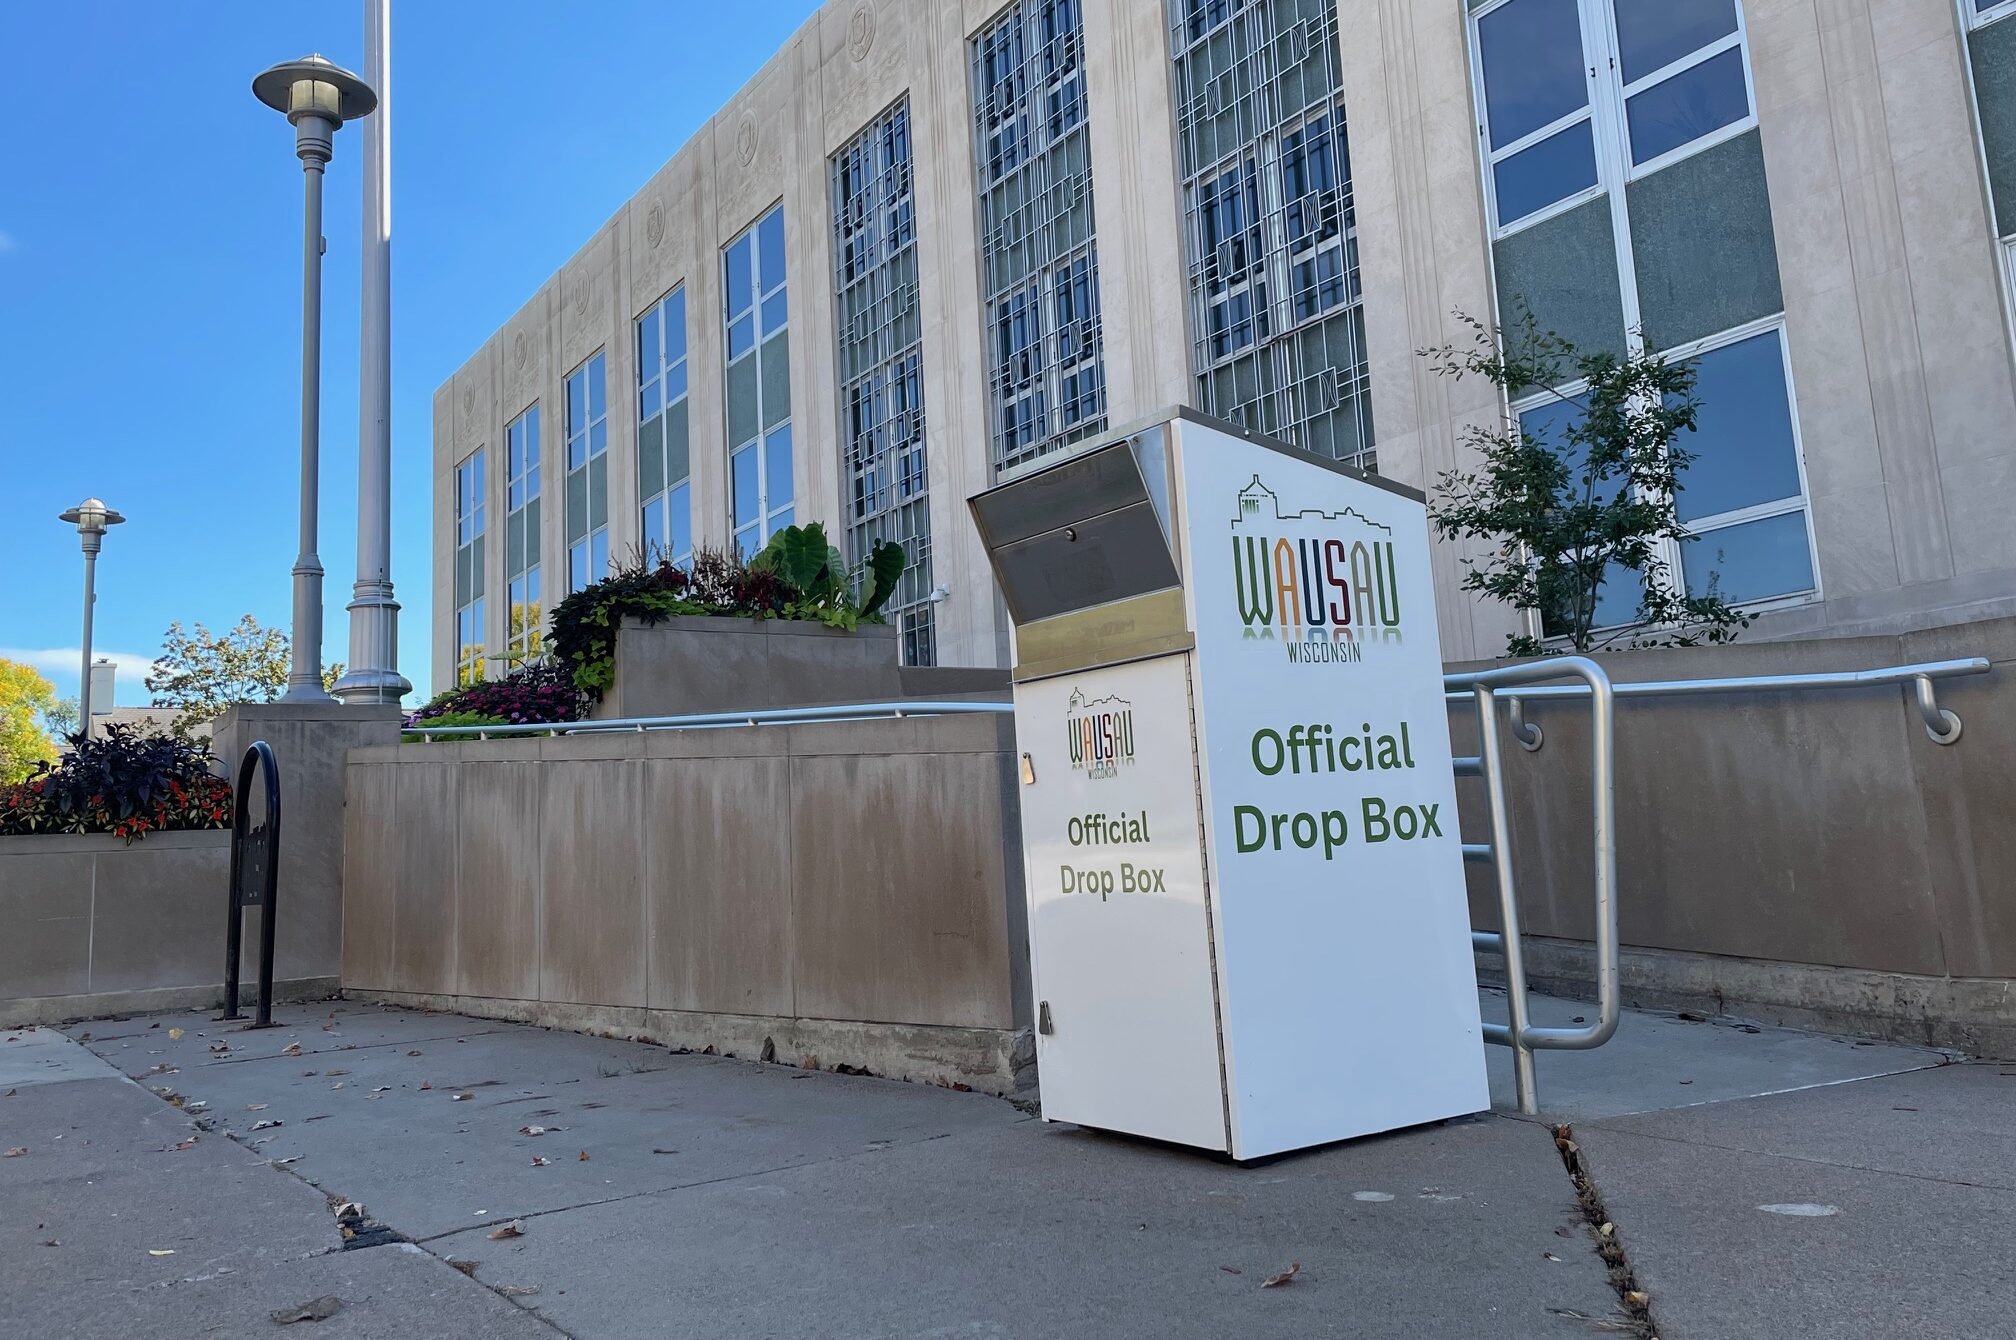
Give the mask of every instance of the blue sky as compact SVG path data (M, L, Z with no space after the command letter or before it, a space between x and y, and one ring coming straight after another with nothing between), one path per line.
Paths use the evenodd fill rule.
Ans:
M76 692L82 566L75 532L56 515L93 494L130 518L108 536L99 568L95 650L121 659L118 702L145 703L140 677L171 620L224 629L245 613L286 628L297 536L301 176L286 121L251 97L249 79L266 66L313 51L362 70L360 0L186 5L87 0L65 5L0 4L0 49L10 57L0 96L0 434L0 656L36 663L65 695ZM816 0L593 0L395 0L393 7L394 580L402 605L402 670L419 687L429 683L428 469L433 391L811 15ZM340 133L327 184L321 557L326 570L324 659L346 659L355 538L360 136Z

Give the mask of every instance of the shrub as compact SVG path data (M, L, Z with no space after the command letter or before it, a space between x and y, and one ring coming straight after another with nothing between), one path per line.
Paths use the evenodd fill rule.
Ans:
M902 546L885 540L873 547L854 585L842 554L829 544L820 523L781 529L757 556L746 561L735 551L697 548L688 567L680 568L658 553L638 553L616 567L608 577L567 596L554 607L551 640L557 662L567 670L573 686L589 700L597 700L614 679L615 639L625 616L653 625L680 615L804 619L850 630L863 621L876 622L907 562Z
M569 722L582 718L583 701L569 674L554 661L541 661L519 666L501 679L468 684L436 696L407 719L406 725L494 725Z
M141 733L126 725L109 724L103 737L74 740L72 751L52 766L45 763L25 781L0 790L0 835L71 833L109 833L131 842L151 831L216 829L230 826L233 803L232 785L212 771L212 759L203 745L175 736Z

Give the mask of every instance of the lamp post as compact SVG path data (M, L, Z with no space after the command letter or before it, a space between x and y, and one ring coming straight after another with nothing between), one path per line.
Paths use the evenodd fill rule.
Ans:
M85 570L79 705L79 733L88 737L90 731L92 646L95 597L95 562L107 529L126 520L122 514L107 507L100 499L93 497L60 514L59 520L76 525L81 540Z
M397 704L413 687L398 671L398 605L390 572L391 448L390 417L390 262L391 240L390 181L390 0L365 0L366 77L379 96L377 111L363 128L363 226L360 373L358 529L357 573L350 605L349 669L332 690L347 703Z
M317 555L319 464L320 330L323 170L333 153L333 135L343 122L370 114L376 105L376 95L362 79L315 54L267 69L253 80L252 91L261 101L285 114L296 129L296 149L305 178L303 282L300 551L293 569L292 663L283 702L322 703L332 701L321 682L323 568Z

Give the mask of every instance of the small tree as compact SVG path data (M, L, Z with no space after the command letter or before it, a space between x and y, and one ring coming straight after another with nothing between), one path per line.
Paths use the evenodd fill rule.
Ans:
M285 690L291 666L289 636L281 630L263 627L248 613L229 631L216 635L199 622L187 633L178 622L171 624L164 635L163 652L144 679L155 706L180 709L173 728L178 735L217 716L228 705L243 702L271 702ZM346 669L341 662L324 666L320 676L327 691Z
M80 728L80 703L78 697L72 697L54 699L51 704L43 709L41 714L43 726L52 737L58 740L66 739L77 733Z
M54 686L41 673L25 663L0 659L0 785L23 781L41 762L54 762L58 752L41 724L56 701Z
M1536 656L1555 651L1542 638L1560 638L1578 654L1624 646L1684 646L1730 642L1751 619L1721 600L1711 579L1705 594L1689 595L1662 556L1662 543L1690 538L1675 509L1684 471L1694 458L1675 438L1696 428L1695 368L1645 352L1620 359L1608 352L1583 352L1553 332L1540 332L1529 314L1509 333L1456 313L1476 336L1470 346L1420 350L1438 375L1484 377L1511 399L1545 388L1582 384L1579 392L1548 391L1566 411L1562 428L1544 441L1514 422L1466 430L1463 441L1482 456L1479 468L1445 471L1429 515L1443 539L1481 539L1493 546L1486 558L1467 560L1463 586L1539 616L1542 637L1523 632L1508 637L1509 656ZM1622 573L1634 574L1640 585L1632 622L1611 630L1596 626L1603 583Z

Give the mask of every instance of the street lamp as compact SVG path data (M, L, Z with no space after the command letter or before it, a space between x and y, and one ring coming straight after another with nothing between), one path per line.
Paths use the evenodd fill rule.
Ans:
M323 170L333 153L333 135L343 123L369 114L376 107L376 95L362 79L315 54L268 69L253 80L252 91L262 102L285 114L296 129L296 154L301 159L305 181L303 285L300 552L293 568L292 666L281 702L332 702L321 681L323 568L317 555L319 464L320 331Z
M95 599L95 563L107 528L126 521L122 514L107 507L100 499L93 497L62 513L58 519L75 525L80 536L85 565L84 598L79 703L79 732L88 736L90 731L93 622Z

